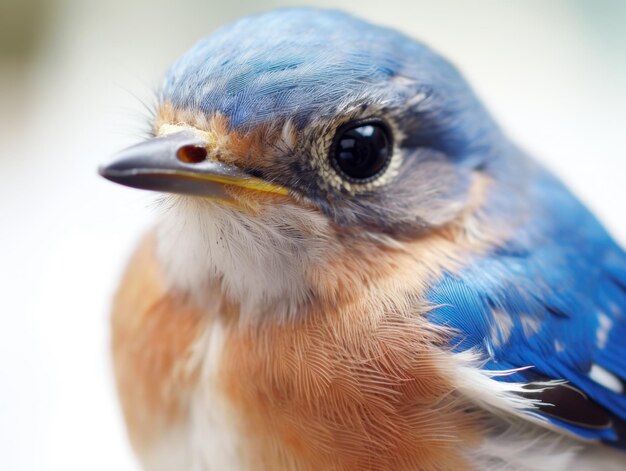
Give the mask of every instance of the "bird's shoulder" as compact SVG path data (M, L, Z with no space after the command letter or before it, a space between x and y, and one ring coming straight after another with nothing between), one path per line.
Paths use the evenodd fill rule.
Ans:
M437 305L430 317L433 322L454 328L458 334L455 345L460 350L474 349L482 352L489 370L525 369L513 374L500 376L500 380L527 383L549 380L565 381L567 388L555 388L543 401L553 405L540 411L553 425L586 439L599 440L623 446L626 442L624 423L626 419L626 306L626 255L592 214L561 184L548 174L543 174L533 182L528 194L529 211L524 223L517 227L509 239L486 253L458 273L448 273L430 290L429 299Z

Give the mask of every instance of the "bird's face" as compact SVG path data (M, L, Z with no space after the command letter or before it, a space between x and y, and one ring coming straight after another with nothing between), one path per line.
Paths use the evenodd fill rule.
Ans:
M367 246L372 251L413 241L453 222L472 204L471 194L477 170L486 167L495 152L497 129L454 68L426 47L402 35L337 12L310 10L282 10L238 21L198 43L173 66L164 83L154 125L155 138L122 152L116 161L101 170L105 177L126 185L174 194L165 202L166 215L160 230L160 252L181 285L188 287L212 279L220 279L228 293L240 301L257 304L280 298L297 304L316 295L305 272L348 249Z

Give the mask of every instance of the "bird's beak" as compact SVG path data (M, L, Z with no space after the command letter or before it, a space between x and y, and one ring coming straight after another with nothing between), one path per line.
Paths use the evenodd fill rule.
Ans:
M235 167L207 158L208 153L205 142L193 130L186 130L154 138L128 148L116 154L112 162L99 168L100 175L111 181L135 188L157 191L202 196L231 202L232 198L225 190L225 186L231 185L259 191L283 195L289 194L287 189L252 176Z

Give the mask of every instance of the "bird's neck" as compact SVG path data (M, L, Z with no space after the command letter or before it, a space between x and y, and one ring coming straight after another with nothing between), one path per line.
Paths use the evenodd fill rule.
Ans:
M294 205L267 206L261 214L251 214L204 200L175 197L165 212L158 228L157 256L172 289L188 294L200 304L209 305L218 297L237 307L240 318L248 321L269 318L284 320L305 315L309 305L337 310L343 305L360 303L386 310L391 306L399 310L411 309L410 303L418 303L428 285L445 272L454 272L474 253L484 251L504 235L487 228L477 219L488 181L478 178L470 196L474 200L460 220L408 242L394 242L383 237L357 238L339 236L324 216L317 212Z
M176 197L171 202L158 226L157 255L172 288L190 294L198 303L206 303L217 289L229 301L238 304L243 316L253 316L262 311L272 310L284 316L292 315L311 295L307 278L310 267L316 264L326 250L328 229L326 220L316 213L294 206L266 207L261 215L253 215L237 209L198 199Z

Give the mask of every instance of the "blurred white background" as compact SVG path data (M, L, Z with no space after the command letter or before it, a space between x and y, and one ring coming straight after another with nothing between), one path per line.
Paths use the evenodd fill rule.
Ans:
M108 355L108 307L117 280L131 248L153 217L152 194L122 188L97 178L96 167L115 150L138 140L144 127L142 102L150 103L167 66L198 39L220 25L241 15L300 2L251 1L214 3L208 0L107 0L0 0L0 468L6 470L131 470L137 468L126 439L116 401ZM626 239L626 2L569 0L503 2L498 0L418 1L318 1L314 5L340 7L380 23L395 26L432 45L458 65L511 136L564 178L604 221L619 240Z

